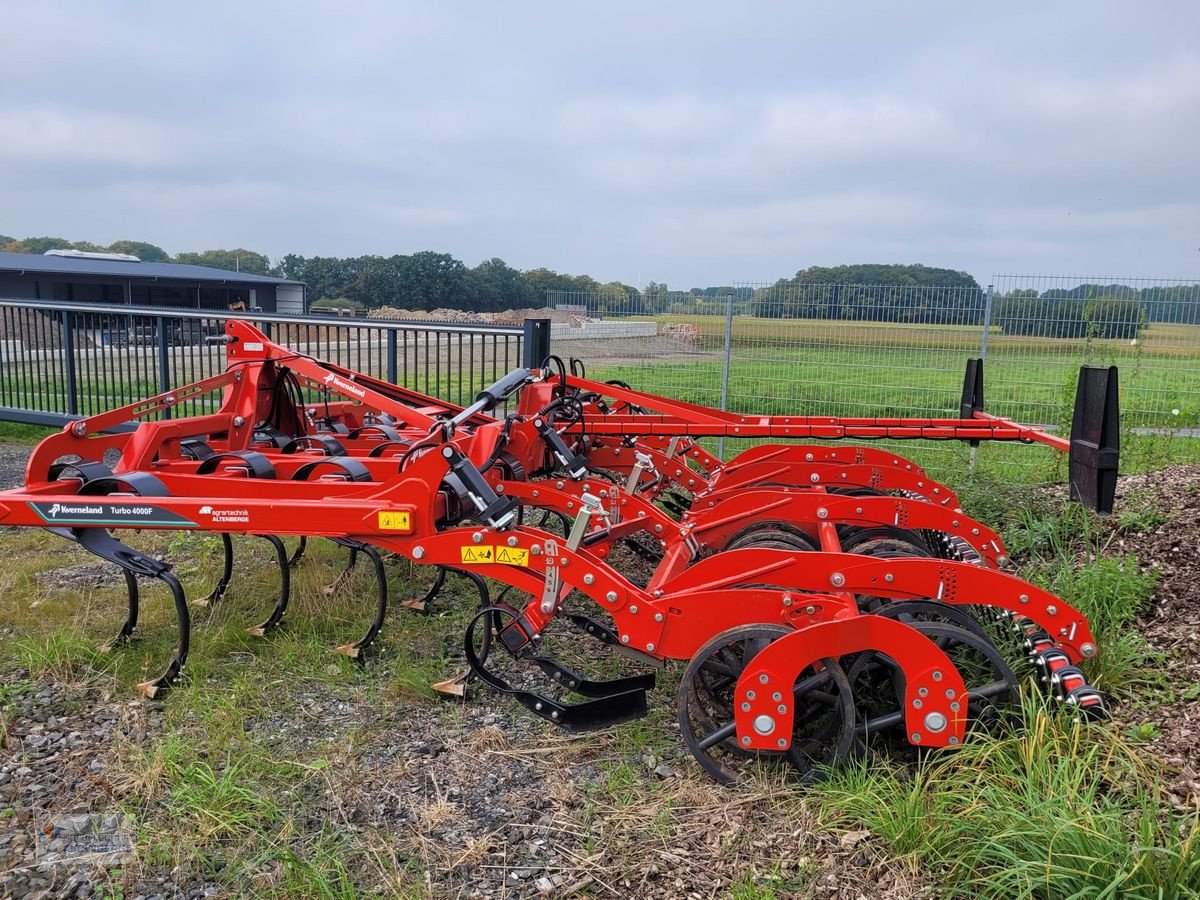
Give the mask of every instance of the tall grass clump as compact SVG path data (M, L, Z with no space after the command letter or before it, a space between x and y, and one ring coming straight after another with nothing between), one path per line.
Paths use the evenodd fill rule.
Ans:
M1200 894L1200 828L1196 817L1167 812L1156 793L1156 772L1111 728L1082 725L1038 695L1025 698L1022 717L1007 734L946 754L927 756L914 773L865 762L835 776L816 790L825 815L839 822L865 826L885 840L887 853L904 860L945 897L1032 898L1173 898Z

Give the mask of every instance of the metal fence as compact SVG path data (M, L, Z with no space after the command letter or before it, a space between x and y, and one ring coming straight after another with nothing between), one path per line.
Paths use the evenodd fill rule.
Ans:
M1065 428L1070 419L1077 370L1082 363L1120 366L1122 417L1128 447L1144 456L1200 458L1200 440L1166 447L1165 441L1200 436L1200 280L1185 280L1001 275L985 290L973 285L880 285L812 284L795 280L766 284L741 283L708 296L689 293L553 292L546 297L558 318L620 320L655 324L654 332L619 346L577 345L596 376L621 378L645 389L740 412L862 416L956 416L966 359L985 357L987 407L992 412L1033 424ZM935 466L965 464L968 450L952 442L916 447L922 459ZM1033 457L990 449L979 458L1019 467ZM1038 474L1056 478L1060 473L1043 467Z
M531 327L400 322L374 319L355 320L251 314L0 300L0 419L50 425L106 411L225 370L224 348L205 339L222 333L227 318L246 318L292 351L311 355L466 406L480 389L523 362L523 349ZM212 395L178 406L178 414L191 415L213 411L221 399Z

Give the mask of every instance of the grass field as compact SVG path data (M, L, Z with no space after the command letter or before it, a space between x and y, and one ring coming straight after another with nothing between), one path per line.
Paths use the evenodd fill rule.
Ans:
M979 328L964 326L910 326L885 324L733 318L727 408L743 413L866 416L958 416L965 360L979 354ZM1118 365L1121 390L1124 471L1142 471L1180 461L1200 460L1200 440L1171 434L1200 427L1200 326L1156 325L1147 329L1136 344L1114 341L1072 341L991 335L987 356L985 395L988 411L1026 423L1050 426L1061 434L1068 434L1079 365ZM715 407L722 401L724 319L662 317L659 325L693 323L702 330L698 343L630 343L620 350L594 346L567 347L589 362L588 375L600 379L619 378L640 389ZM978 470L1008 480L1031 481L1060 480L1065 470L1057 454L1040 449L986 445L978 452ZM957 445L915 442L906 451L942 474L961 474L966 470L967 450Z

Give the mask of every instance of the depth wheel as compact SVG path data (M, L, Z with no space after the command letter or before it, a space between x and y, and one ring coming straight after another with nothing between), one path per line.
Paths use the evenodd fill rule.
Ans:
M737 746L733 702L738 676L760 651L773 641L794 631L782 625L744 625L724 632L706 643L690 661L682 676L678 699L679 724L686 745L701 767L720 784L731 785L766 760L787 759L806 783L818 780L828 768L837 767L846 757L854 742L855 711L848 678L836 659L824 659L801 672L793 689L795 716L791 745L787 752L746 752Z

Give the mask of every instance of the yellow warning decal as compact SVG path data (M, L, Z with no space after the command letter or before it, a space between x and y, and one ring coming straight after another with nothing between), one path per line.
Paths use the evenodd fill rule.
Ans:
M380 511L378 514L378 527L382 530L411 531L411 514L407 511Z
M528 566L529 550L527 549L499 546L495 548L496 552L495 561L501 564L516 566Z
M491 563L495 562L495 547L486 545L467 545L460 547L461 555L461 562L467 564L472 564Z

